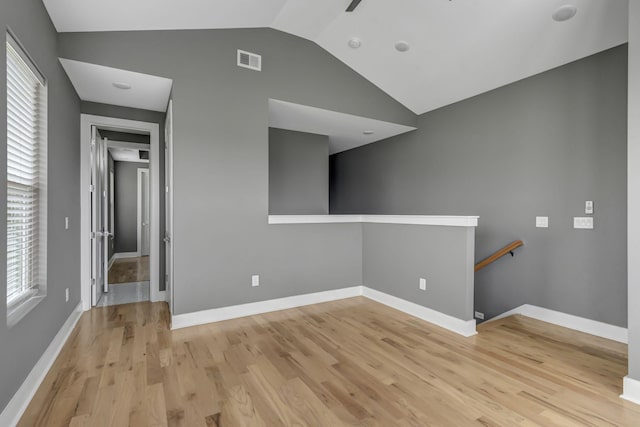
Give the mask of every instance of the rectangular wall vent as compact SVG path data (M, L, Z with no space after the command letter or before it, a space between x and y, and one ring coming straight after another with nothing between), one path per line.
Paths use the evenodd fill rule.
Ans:
M258 71L261 71L261 56L257 54L248 52L241 50L237 50L237 65L241 67L247 68Z

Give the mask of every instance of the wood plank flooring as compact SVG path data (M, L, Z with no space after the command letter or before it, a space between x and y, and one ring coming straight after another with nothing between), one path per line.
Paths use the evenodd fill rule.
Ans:
M20 426L271 426L640 426L640 407L620 399L622 378L626 373L626 346L520 316L511 317L480 326L477 337L464 338L364 298L360 297L174 331L168 330L168 311L165 303L140 303L96 309L85 313L21 420Z
M109 284L119 284L136 282L149 281L150 279L149 256L144 256L142 257L117 259L113 263L108 272L108 278Z

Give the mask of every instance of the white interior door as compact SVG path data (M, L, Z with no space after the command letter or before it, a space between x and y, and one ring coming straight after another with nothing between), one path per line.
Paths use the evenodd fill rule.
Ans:
M138 247L141 256L148 256L150 252L150 196L149 192L150 190L149 169L145 169L139 168L138 172Z
M91 154L90 158L91 166L91 276L91 295L92 305L96 305L103 293L108 291L107 275L108 263L108 248L107 211L106 172L107 168L106 161L106 140L101 139L96 127L92 125L91 148Z
M102 237L101 269L102 267L103 286L104 292L109 292L108 273L109 248L111 233L110 229L109 212L109 192L108 145L107 138L103 138L101 146L100 166L101 202L102 211L101 216Z
M165 287L168 298L171 313L173 313L173 243L172 239L173 233L172 227L173 207L173 179L172 175L173 167L172 159L173 153L172 147L173 143L172 103L170 100L165 121L165 235L164 239L165 245Z

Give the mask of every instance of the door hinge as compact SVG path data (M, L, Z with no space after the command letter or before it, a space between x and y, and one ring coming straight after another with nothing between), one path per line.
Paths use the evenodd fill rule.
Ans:
M93 193L95 189L95 185L91 184L89 186L89 190L92 194Z

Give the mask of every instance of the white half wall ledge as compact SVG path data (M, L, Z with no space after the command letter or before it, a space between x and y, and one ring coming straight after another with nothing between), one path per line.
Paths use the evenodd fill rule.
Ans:
M477 227L479 216L455 216L433 215L268 215L268 224L310 224L333 223L366 223L389 224L424 225L443 226L472 227Z
M465 321L434 310L390 295L364 286L355 286L345 288L263 301L218 308L183 314L173 315L171 326L172 330L249 316L267 313L360 296L365 297L400 311L464 336L469 337L476 334L476 320Z
M603 338L623 343L628 343L628 332L627 328L601 322L577 316L545 308L528 304L524 304L490 319L486 323L490 322L510 316L518 314L522 315L577 331L586 333Z
M32 399L38 389L73 331L83 312L82 301L74 309L37 362L32 369L18 390L9 402L0 415L0 426L7 427L12 427L17 425Z
M623 394L619 396L623 399L631 402L640 405L640 380L633 379L626 375L623 379Z

